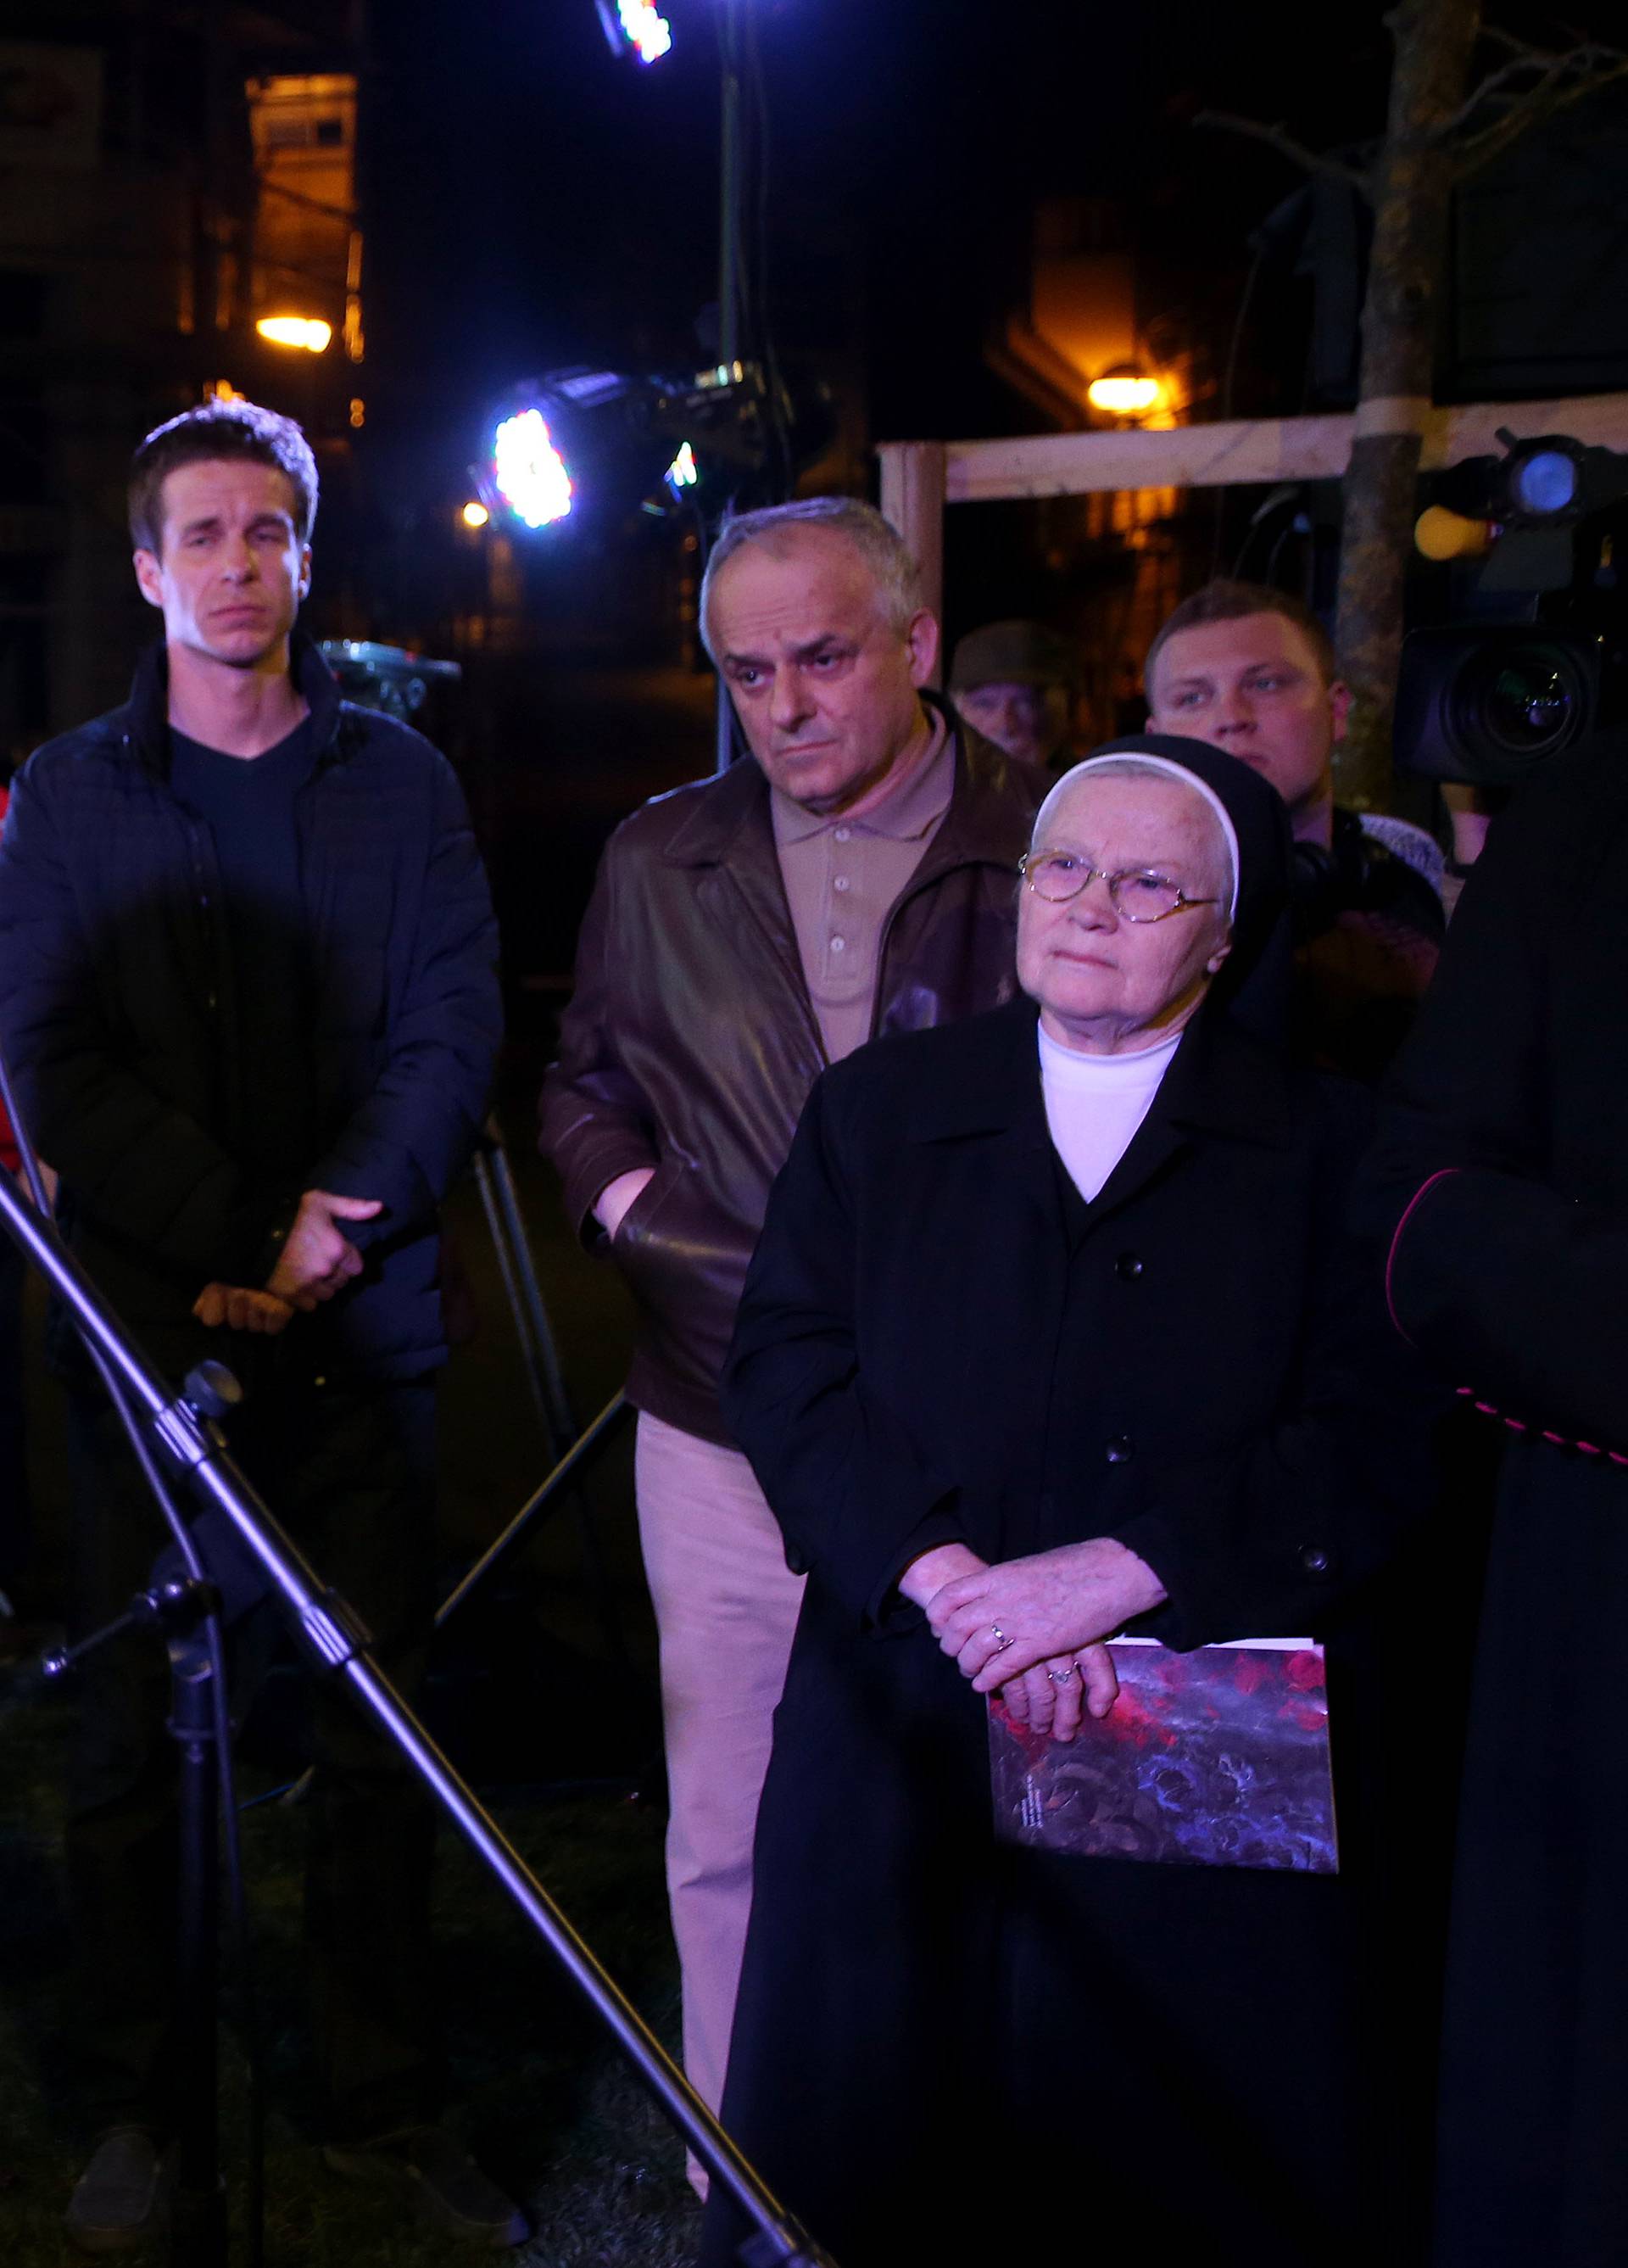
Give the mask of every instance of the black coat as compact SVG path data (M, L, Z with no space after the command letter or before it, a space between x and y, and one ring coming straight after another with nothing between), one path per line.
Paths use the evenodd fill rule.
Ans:
M1362 2094L1365 1971L1360 1934L1365 1799L1342 1821L1350 1873L1337 1879L1071 1859L995 1847L990 1831L983 1705L891 1587L920 1550L958 1537L994 1561L1098 1535L1118 1536L1155 1566L1170 1596L1140 1627L1179 1646L1249 1634L1326 1632L1428 1504L1435 1413L1345 1231L1342 1208L1368 1111L1360 1092L1299 1073L1208 1008L1192 1027L1140 1130L1098 1199L1085 1208L1057 1163L1045 1126L1032 1005L1023 1001L959 1027L866 1049L818 1082L774 1195L742 1308L725 1407L809 1579L760 1815L755 1899L726 2101L726 2122L846 2268L886 2259L982 2260L1003 2231L1010 2257L1076 2204L1079 2241L1139 2224L1209 2260L1327 2257L1366 2163L1385 2163ZM1343 1802L1362 1764L1335 1692ZM727 2214L715 2206L708 2260L723 2261Z
M1624 1740L1624 1624L1628 1608L1628 747L1558 762L1497 827L1456 912L1437 981L1396 1072L1364 1209L1390 1242L1388 1285L1397 1324L1507 1438L1470 1729L1444 2051L1439 2257L1445 2268L1620 2267L1628 2260L1628 1742Z
M106 1295L165 1366L180 1368L195 1354L191 1303L207 1282L263 1283L303 1187L383 1200L382 1215L346 1231L368 1258L367 1271L330 1310L342 1360L366 1375L410 1376L444 1357L437 1278L436 1208L480 1127L502 1027L495 917L462 795L450 765L422 737L385 716L346 703L315 647L296 639L295 677L311 709L316 767L296 803L312 1003L309 1059L319 1148L295 1187L270 1186L245 1167L240 1071L256 1036L234 1012L232 967L210 828L171 789L165 652L149 652L128 703L39 749L18 779L0 847L0 1035L33 1143L61 1174L73 1241Z

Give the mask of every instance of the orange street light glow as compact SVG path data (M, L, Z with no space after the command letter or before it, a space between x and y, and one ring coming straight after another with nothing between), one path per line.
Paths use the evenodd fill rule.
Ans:
M270 342L283 346L319 353L326 350L333 336L332 326L325 320L290 315L263 317L255 323L258 334Z
M490 515L487 506L478 500L471 500L463 505L461 515L464 524L473 529L478 529L488 524Z
M1158 379L1126 372L1109 372L1093 380L1088 388L1088 399L1091 406L1108 414L1118 416L1140 416L1156 407L1162 400L1162 389Z

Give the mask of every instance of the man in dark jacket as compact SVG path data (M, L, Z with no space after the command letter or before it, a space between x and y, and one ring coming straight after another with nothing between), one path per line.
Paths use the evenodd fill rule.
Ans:
M443 758L410 730L348 704L293 622L309 581L316 466L297 425L236 401L192 411L147 438L133 462L130 502L137 583L165 619L165 644L143 658L128 704L40 749L18 779L0 850L0 1025L27 1132L61 1177L61 1211L81 1261L155 1360L173 1377L208 1351L229 1359L248 1388L233 1447L326 1574L348 1594L409 1679L430 1608L433 1377L445 1353L436 1279L436 1208L480 1126L501 1026L490 898L458 784ZM414 1783L340 1695L321 1688L312 1700L318 1764L308 1892L309 1947L329 2161L338 2170L386 2176L473 2234L513 2241L522 2224L435 2119L440 2075L424 1999L432 1817ZM92 2102L102 2139L70 2207L70 2233L88 2250L135 2245L161 2201L175 2098L168 1955L173 1927L174 1815L162 1657L140 1639L101 1648L84 1670L68 1845ZM107 1621L144 1579L156 1539L108 1410L69 1362L80 1624Z
M637 1472L642 1542L661 1632L670 1783L669 1888L685 1982L685 2056L691 2080L715 2109L720 2098L749 1899L752 1828L803 1584L787 1566L780 1531L722 1418L716 1394L745 1269L803 1104L821 1069L876 1034L932 1027L1001 1003L1014 993L1015 872L1045 780L959 727L930 693L939 637L904 543L869 505L822 497L743 516L726 526L710 560L701 600L702 631L730 688L753 760L644 806L612 837L581 936L575 996L543 1095L543 1145L562 1174L568 1210L590 1243L613 1253L638 1299L641 1329L627 1392L640 1411Z
M1345 731L1351 695L1338 675L1329 636L1310 609L1290 594L1260 585L1218 579L1188 597L1167 619L1148 649L1144 672L1151 730L1207 741L1250 764L1275 787L1288 808L1294 840L1295 1024L1304 1049L1320 1066L1373 1083L1403 1039L1434 969L1446 924L1438 887L1442 861L1433 838L1406 822L1338 807L1334 799L1333 750Z

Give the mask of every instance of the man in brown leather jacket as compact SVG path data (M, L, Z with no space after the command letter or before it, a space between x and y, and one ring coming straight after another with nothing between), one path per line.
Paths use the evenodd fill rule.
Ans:
M1045 780L967 731L930 692L940 636L903 541L871 506L844 498L815 498L753 512L725 524L700 594L703 636L730 688L753 760L647 803L611 839L580 937L576 990L542 1099L542 1146L562 1174L567 1205L588 1242L619 1262L638 1301L641 1327L627 1390L640 1414L635 1469L642 1541L659 1627L671 1805L667 1877L684 1980L686 2062L692 2082L715 2109L720 2098L749 1899L752 1828L802 1586L744 1456L730 1442L716 1391L748 1261L805 1098L822 1068L873 1035L929 1027L1000 1005L1014 993L1015 873Z

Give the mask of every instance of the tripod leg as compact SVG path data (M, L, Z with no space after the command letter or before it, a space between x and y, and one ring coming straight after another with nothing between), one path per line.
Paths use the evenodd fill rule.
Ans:
M213 1678L209 1650L201 1632L172 1646L172 1697L170 1728L180 1747L180 1886L177 2004L179 2174L172 2215L170 2257L174 2268L223 2268L227 2259L226 2198L219 2170L217 2124L218 1759L216 1755Z
M489 1125L474 1162L482 1197L536 1401L556 1460L577 1437L577 1428L558 1358L557 1348L523 1220L508 1154L494 1126ZM619 1667L626 1667L628 1659L601 1545L587 1502L580 1489L574 1489L569 1498L588 1585L607 1653Z
M544 1395L561 1447L568 1447L578 1432L561 1370L555 1341L520 1211L510 1160L500 1138L490 1134L490 1167L496 1203L505 1225L517 1283L542 1382Z
M515 1325L529 1387L551 1457L557 1462L569 1443L559 1434L554 1418L543 1364L531 1331L527 1309L517 1272L516 1255L511 1245L488 1145L484 1144L474 1152L473 1169L505 1292Z

